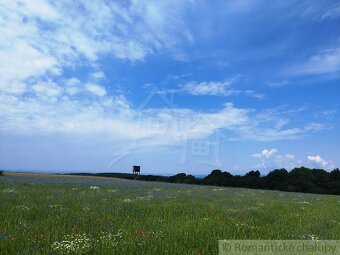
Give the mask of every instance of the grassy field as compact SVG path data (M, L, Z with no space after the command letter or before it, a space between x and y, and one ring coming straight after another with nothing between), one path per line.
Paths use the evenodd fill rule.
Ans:
M0 177L0 254L217 254L218 239L340 239L340 196L318 195L244 189L197 186L142 182L116 179L84 177L71 177L48 175L34 175L13 174Z

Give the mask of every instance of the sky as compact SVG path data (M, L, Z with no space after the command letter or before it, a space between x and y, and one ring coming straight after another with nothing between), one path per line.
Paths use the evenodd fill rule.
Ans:
M322 168L329 171L340 166L340 112L340 2L329 0L302 1L298 0L275 1L253 0L174 0L170 1L152 0L145 1L131 0L114 1L104 0L83 1L13 0L0 0L0 168L7 170L65 172L130 172L132 165L141 165L141 173L166 174L183 172L190 174L207 174L216 168L235 174L243 174L251 170L259 170L263 175L275 168L291 169L300 166Z

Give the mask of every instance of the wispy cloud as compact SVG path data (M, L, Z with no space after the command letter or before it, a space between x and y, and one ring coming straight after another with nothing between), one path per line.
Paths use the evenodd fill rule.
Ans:
M184 83L180 85L180 89L176 90L172 90L173 93L187 93L191 95L198 96L223 96L240 95L257 98L261 100L265 98L263 94L256 92L253 90L243 90L237 89L232 86L238 78L232 78L232 79L220 81L189 81Z
M287 73L294 75L303 75L324 74L328 74L338 72L340 71L340 47L336 47L336 48L324 50L319 52L316 54L310 57L310 59L302 63L297 64L287 69Z
M233 80L225 80L227 81L215 82L198 82L192 81L188 82L181 86L183 91L193 95L205 95L224 96L228 96L237 93L237 91L233 90L230 85L232 84Z
M316 123L306 124L302 127L284 128L289 119L282 122L281 118L251 109L236 107L231 103L224 104L221 109L213 112L202 112L186 108L179 108L165 103L164 107L153 108L144 103L142 108L134 108L130 102L122 95L108 95L105 89L99 85L91 83L81 85L79 80L73 78L65 81L66 86L61 86L52 81L35 83L32 87L36 89L31 95L24 97L4 94L0 95L0 111L2 123L0 128L4 132L35 133L33 132L50 133L104 133L113 138L129 140L134 139L149 139L154 144L172 144L195 138L206 138L220 130L230 130L231 134L228 139L239 139L244 140L267 141L294 139L299 139L314 132L320 132L324 127ZM87 91L98 97L90 99L86 96L82 97L74 96ZM153 96L160 96L156 92Z

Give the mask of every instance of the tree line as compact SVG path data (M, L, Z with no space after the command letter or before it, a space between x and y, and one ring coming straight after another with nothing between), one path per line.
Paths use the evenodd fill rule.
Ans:
M251 171L242 176L238 175L233 175L226 171L223 172L217 169L213 171L203 179L198 179L193 176L182 173L169 177L169 182L181 183L198 184L219 186L232 187L275 190L295 192L329 194L335 194L340 195L340 170L337 168L330 172L328 172L322 169L312 169L304 167L298 167L288 171L285 169L276 169L270 172L265 176L261 176L260 171Z
M288 172L285 168L272 170L265 176L261 176L260 171L251 171L242 176L240 175L232 175L231 173L217 169L213 170L210 174L203 178L197 178L191 174L179 173L172 176L140 175L137 180L177 183L207 185L230 187L276 190L284 191L310 193L327 194L335 194L340 195L340 170L337 168L330 172L328 172L322 169L312 169L304 167L297 167ZM90 175L121 178L131 179L131 174L123 173L107 173L89 174L85 173L81 174L76 175Z

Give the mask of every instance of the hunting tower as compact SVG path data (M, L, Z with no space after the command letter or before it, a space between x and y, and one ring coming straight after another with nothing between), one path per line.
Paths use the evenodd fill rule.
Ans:
M136 180L140 174L140 166L134 166L132 167L133 175L133 179Z

